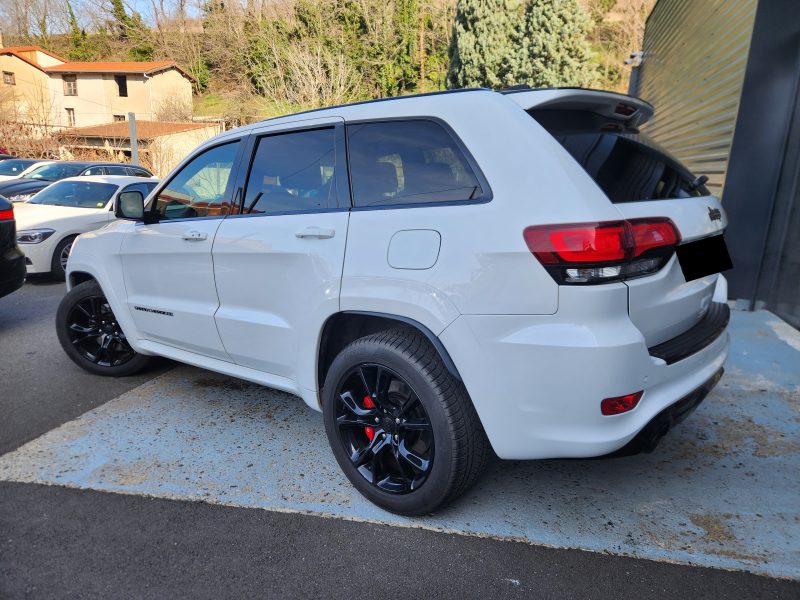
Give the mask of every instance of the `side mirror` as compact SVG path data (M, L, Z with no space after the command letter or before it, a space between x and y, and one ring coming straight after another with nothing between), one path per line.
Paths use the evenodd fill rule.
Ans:
M115 217L128 220L141 221L144 219L144 198L142 193L138 191L127 191L121 193L118 197L116 202L114 211Z

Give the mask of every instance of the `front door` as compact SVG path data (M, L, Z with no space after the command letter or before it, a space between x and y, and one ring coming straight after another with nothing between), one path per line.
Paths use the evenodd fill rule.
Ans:
M349 201L341 120L331 123L320 123L311 128L275 132L256 137L253 158L249 173L240 176L245 188L242 214L226 219L218 231L213 254L220 305L216 318L217 326L227 351L237 364L297 380L303 387L316 388L314 377L315 351L321 326L329 316L339 310L339 291L347 232Z
M122 243L123 269L129 307L140 335L146 339L184 350L224 360L230 360L222 344L214 322L214 315L219 305L215 284L211 251L217 229L232 209L236 159L242 143L237 140L205 150L181 168L151 201L148 209L157 212L159 220L156 224L137 223Z

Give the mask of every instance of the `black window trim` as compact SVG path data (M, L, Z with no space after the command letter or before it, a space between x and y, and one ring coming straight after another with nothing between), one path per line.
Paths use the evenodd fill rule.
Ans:
M158 186L151 191L149 195L152 199L149 207L146 207L146 212L155 213L156 201L162 190L166 188L185 167L196 158L207 152L222 146L238 142L239 147L233 162L233 167L226 188L226 192L232 192L233 201L231 205L235 207L238 203L237 195L239 191L236 186L244 151L249 145L249 136L246 134L238 136L231 136L212 145L201 147L185 158L176 168L173 176L160 182ZM170 223L218 219L239 215L228 215L217 215L201 217L189 217L174 219L164 219L148 225L149 226ZM136 225L144 225L144 221L137 221Z
M345 124L340 120L334 120L324 123L308 123L294 127L290 126L251 133L245 151L250 154L246 169L242 169L238 180L236 193L239 198L239 205L237 214L228 215L229 218L255 218L304 214L314 214L344 212L351 210L352 204L349 165L347 158ZM333 129L335 133L334 141L335 147L335 165L345 164L344 177L336 174L336 206L316 209L307 209L258 213L243 213L246 188L253 165L259 142L262 138L325 129ZM244 154L242 159L249 155Z
M430 121L440 126L450 137L466 160L481 188L482 192L478 198L463 200L371 205L367 206L355 206L352 191L352 180L349 141L349 135L346 135L347 151L348 179L350 183L351 211L388 210L434 207L459 206L478 204L484 204L492 201L493 193L489 184L478 164L467 147L452 127L442 118L429 115L358 119L346 121L346 126L388 122L409 121Z

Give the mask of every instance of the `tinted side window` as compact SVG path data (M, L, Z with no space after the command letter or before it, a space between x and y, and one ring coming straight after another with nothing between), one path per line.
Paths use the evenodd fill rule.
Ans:
M128 167L128 171L130 175L134 176L143 177L151 177L150 173L140 168L134 167Z
M480 197L483 191L467 160L449 133L439 124L426 120L410 120L348 125L348 138L354 206L394 205L468 200Z
M102 175L106 173L104 167L97 166L95 167L91 167L85 170L80 174L83 176L89 176Z
M126 168L122 166L106 166L105 168L106 174L111 175L127 175L128 173Z
M162 219L189 218L226 215L232 212L231 194L229 188L230 178L240 141L237 141L212 148L195 157L178 172L156 198L154 210L159 213Z
M247 183L243 213L270 213L331 208L336 207L335 162L335 128L320 129L278 134L260 138L256 149Z

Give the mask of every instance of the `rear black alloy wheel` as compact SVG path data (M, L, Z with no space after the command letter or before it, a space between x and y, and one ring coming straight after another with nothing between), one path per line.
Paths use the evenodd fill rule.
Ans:
M56 330L62 347L71 360L86 370L95 374L113 376L127 376L137 373L150 364L152 358L138 353L131 347L112 310L100 286L94 281L87 281L72 288L64 297L59 305L56 316Z
M113 367L120 366L131 360L136 354L129 344L116 319L106 299L100 295L84 297L73 305L67 316L68 335L72 344L82 357L98 366Z
M421 488L430 473L434 456L434 439L430 420L416 393L408 383L393 370L378 364L364 364L350 370L342 379L336 394L336 420L339 438L347 452L353 465L366 481L383 491L394 494L405 494Z
M428 514L457 498L480 476L490 454L489 443L464 385L444 365L441 357L425 336L414 329L402 327L368 335L351 342L335 357L327 371L322 392L322 406L326 432L333 454L342 470L356 489L369 500L386 510L405 515Z

